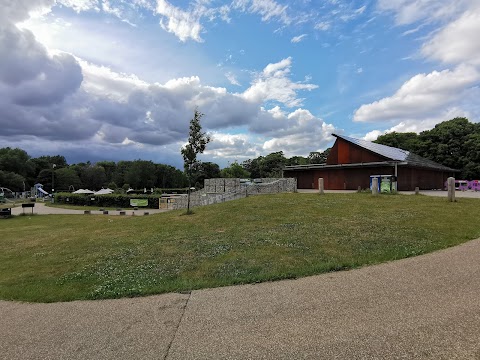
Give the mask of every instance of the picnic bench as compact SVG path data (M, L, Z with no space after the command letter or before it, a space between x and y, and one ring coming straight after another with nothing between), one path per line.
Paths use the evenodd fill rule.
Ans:
M0 209L0 218L7 218L11 216L11 208L4 208Z

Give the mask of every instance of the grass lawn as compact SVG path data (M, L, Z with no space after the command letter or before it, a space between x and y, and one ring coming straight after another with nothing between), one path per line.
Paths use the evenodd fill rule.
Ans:
M297 277L352 268L412 256L455 245L480 236L478 218L479 200L461 198L455 203L449 203L446 198L422 196L388 195L373 197L369 194L286 194L254 196L239 200L195 209L195 215L183 216L184 210L143 217L65 215L23 216L0 221L0 299L43 302L126 297Z

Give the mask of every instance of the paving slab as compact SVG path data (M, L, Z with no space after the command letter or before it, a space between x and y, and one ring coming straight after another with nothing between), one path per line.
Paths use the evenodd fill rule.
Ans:
M166 294L142 298L93 301L78 301L62 303L38 304L0 301L0 358L9 360L48 359L164 359L173 338L189 295L175 294Z
M212 289L192 292L187 308L169 352L168 359L446 359L480 359L480 239L460 246L422 256L349 271L325 274L296 280Z

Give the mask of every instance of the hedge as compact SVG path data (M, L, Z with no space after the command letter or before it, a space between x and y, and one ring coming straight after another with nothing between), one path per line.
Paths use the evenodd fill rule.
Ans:
M129 195L125 194L116 194L96 195L64 193L57 193L55 196L55 202L58 203L83 206L113 207L120 208L130 208L130 199L148 199L148 208L157 209L159 208L159 201L161 194L146 195L142 194Z

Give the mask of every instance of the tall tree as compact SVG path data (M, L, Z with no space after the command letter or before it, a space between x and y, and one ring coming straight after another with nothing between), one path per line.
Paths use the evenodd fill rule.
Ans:
M209 135L202 131L202 127L200 121L204 115L195 108L194 117L190 121L188 144L181 148L181 152L184 162L184 169L188 177L190 184L190 186L193 185L192 171L194 170L194 166L198 163L197 158L197 154L201 154L205 151L206 146L211 140Z
M223 169L222 169L220 173L221 177L226 178L250 178L251 174L235 161L230 166Z

